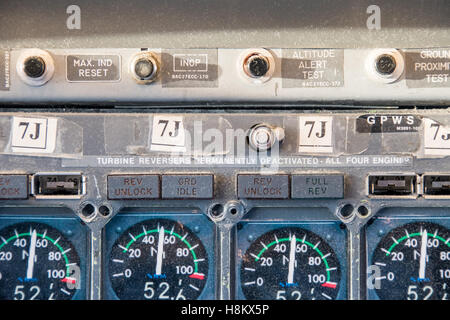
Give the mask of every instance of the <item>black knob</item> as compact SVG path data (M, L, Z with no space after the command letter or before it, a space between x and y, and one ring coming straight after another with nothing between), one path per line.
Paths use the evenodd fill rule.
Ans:
M144 59L139 59L135 64L134 70L137 77L142 79L143 80L150 78L153 74L154 68L153 62L149 59L143 58Z
M44 73L46 69L45 61L40 57L36 56L34 56L26 59L24 63L24 71L27 76L31 78L37 78L41 77Z
M376 66L377 72L383 75L389 75L393 73L395 71L396 67L396 62L395 58L391 55L386 54L378 57L376 62Z
M246 62L246 67L250 76L257 78L265 76L269 69L269 63L267 59L263 56L257 54L249 57Z

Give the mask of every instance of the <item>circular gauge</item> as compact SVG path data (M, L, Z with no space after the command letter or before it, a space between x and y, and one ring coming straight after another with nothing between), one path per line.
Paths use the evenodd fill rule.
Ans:
M421 222L415 222L398 227L389 232L380 242L373 253L371 270L378 271L374 279L373 285L379 298L385 300L415 300L446 299L450 298L450 233L448 229L435 223Z
M319 236L307 230L294 227L288 227L270 231L264 234L252 243L243 257L241 267L241 287L246 298L251 300L260 299L295 300L306 299L310 300L321 299L335 299L339 290L340 272L339 262L332 248Z
M109 261L109 274L112 287L119 299L134 300L148 299L191 300L198 298L202 292L207 279L208 269L208 260L206 250L197 236L189 229L179 222L165 219L153 219L136 224L125 231L117 240L112 248Z
M73 245L56 229L46 224L33 222L25 222L12 225L0 230L0 299L13 300L32 300L43 299L47 300L71 299L80 287L80 259Z

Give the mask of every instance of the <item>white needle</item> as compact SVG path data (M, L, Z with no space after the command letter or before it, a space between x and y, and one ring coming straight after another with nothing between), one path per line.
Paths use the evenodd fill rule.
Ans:
M288 279L288 284L290 284L294 283L294 271L295 259L296 239L295 235L291 237L290 247L289 260Z
M36 243L37 235L36 230L33 230L32 232L31 239L28 256L28 262L27 269L26 278L29 279L33 278L33 272L35 259L35 255Z
M424 279L425 277L426 263L427 249L427 241L428 239L427 230L423 230L422 235L421 243L420 260L419 273L419 277L420 279Z
M159 231L158 245L157 252L156 272L156 275L161 275L162 269L163 248L164 240L164 227L161 227Z

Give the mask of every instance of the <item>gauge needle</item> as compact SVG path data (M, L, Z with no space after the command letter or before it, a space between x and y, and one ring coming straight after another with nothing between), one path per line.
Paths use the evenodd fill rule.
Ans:
M163 248L164 240L164 227L161 227L159 230L158 246L157 251L156 273L156 275L161 275L162 269Z
M295 235L291 237L290 247L289 260L288 279L288 284L290 284L294 283L294 271L295 259L296 239Z
M37 235L36 230L33 230L32 234L31 235L31 241L28 256L28 263L27 268L26 279L30 279L33 278L33 272L34 268L35 256L36 243Z
M427 245L428 237L427 230L423 230L422 234L421 245L420 260L419 273L419 277L420 279L424 279L425 277L426 263L427 249Z

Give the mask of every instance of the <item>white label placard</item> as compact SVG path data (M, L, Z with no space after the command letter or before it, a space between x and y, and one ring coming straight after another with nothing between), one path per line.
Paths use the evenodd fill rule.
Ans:
M157 115L153 117L151 141L150 149L153 151L180 152L186 152L185 143L185 133L182 116L164 115Z
M13 152L18 153L53 153L56 145L57 125L57 119L53 118L35 118L13 117L12 122L12 132L11 147Z
M332 122L333 118L330 116L303 116L299 118L299 146L298 151L308 153L333 153L333 141Z
M431 119L424 119L424 153L428 155L436 155L445 156L450 155L450 126L444 126L438 122Z

